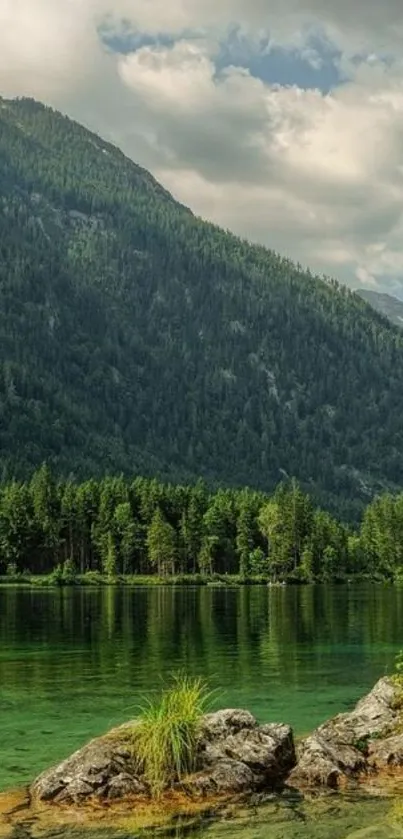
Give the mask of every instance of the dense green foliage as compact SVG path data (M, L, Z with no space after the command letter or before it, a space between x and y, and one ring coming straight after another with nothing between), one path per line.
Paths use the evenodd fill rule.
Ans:
M190 486L166 484L138 477L130 481L122 476L78 483L55 480L45 464L26 482L10 482L0 490L0 574L13 578L25 573L50 574L52 583L64 584L76 582L77 575L87 575L87 582L115 582L122 575L154 575L155 579L197 579L200 583L217 575L237 575L240 580L250 578L303 581L346 578L357 574L391 580L403 574L403 494L395 497L387 494L375 499L367 508L359 531L353 531L313 504L294 480L279 485L272 496L250 490L221 489L211 493L203 482Z
M0 335L2 350L0 366L0 466L3 479L22 478L46 459L61 474L82 479L118 471L187 482L201 476L210 483L273 489L282 477L294 475L317 500L347 519L357 517L364 503L375 491L403 486L403 336L348 289L311 275L265 248L254 246L192 216L144 171L111 146L73 122L31 100L0 101ZM149 538L150 550L161 525L157 518ZM173 534L165 526L164 539L171 543ZM114 557L111 543L108 561L113 568Z

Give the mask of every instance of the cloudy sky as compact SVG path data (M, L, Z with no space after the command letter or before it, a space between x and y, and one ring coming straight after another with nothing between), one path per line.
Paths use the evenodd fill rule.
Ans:
M156 177L195 212L253 240L259 241L321 272L333 275L352 285L377 288L403 295L403 0L139 0L0 0L0 96L29 95L55 106L116 143L137 162L151 170Z

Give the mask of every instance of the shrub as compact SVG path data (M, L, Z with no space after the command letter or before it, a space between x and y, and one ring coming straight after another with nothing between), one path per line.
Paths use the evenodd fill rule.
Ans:
M75 566L73 559L68 559L64 561L62 568L62 582L66 585L71 585L77 583L77 578Z
M143 708L139 722L133 730L135 755L154 798L158 798L164 790L176 781L180 780L195 769L197 752L197 740L202 716L206 711L211 695L207 690L205 683L198 679L193 679L181 674L172 677L172 683L162 691L162 695L155 701L149 700Z
M59 585L59 586L63 585L63 566L59 563L47 577L47 581L49 585Z
M77 579L80 585L89 585L98 586L103 585L104 579L101 573L97 570L88 570L83 574L77 575Z

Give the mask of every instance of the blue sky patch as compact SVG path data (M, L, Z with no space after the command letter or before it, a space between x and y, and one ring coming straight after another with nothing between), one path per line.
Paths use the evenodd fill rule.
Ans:
M245 37L236 28L228 33L227 39L221 43L219 51L214 57L218 74L231 65L246 68L254 76L269 84L277 84L283 86L295 85L303 89L317 88L326 93L343 81L339 68L340 53L321 34L308 36L302 50L296 47L282 47L271 43L269 38L253 41ZM172 47L179 38L162 34L157 37L138 32L134 32L129 24L123 21L119 32L105 28L99 32L104 43L113 51L122 54L128 54L146 46ZM191 31L181 33L180 39L196 40L205 37L205 33L197 33Z
M248 68L251 74L267 83L285 86L295 85L303 89L317 88L326 93L342 81L338 67L340 54L322 34L307 35L303 48L278 46L270 41L269 37L253 43L235 30L222 47L217 63L220 69L231 64Z

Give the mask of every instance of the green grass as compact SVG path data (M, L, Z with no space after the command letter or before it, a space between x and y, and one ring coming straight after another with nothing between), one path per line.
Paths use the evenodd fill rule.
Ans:
M219 586L230 586L267 584L267 578L262 576L253 576L245 578L239 575L221 574L214 574L210 576L206 576L199 574L188 574L167 576L149 575L118 575L112 580L98 571L88 571L83 574L76 573L74 577L63 578L61 574L54 572L47 575L34 575L26 572L15 575L0 575L0 587L9 586L27 586L50 587L70 585L85 586L108 586L112 585L135 586L204 586L208 585Z
M203 681L179 674L172 677L171 683L164 689L160 697L155 700L148 700L142 709L139 721L133 730L133 750L139 766L139 770L143 773L153 798L159 798L164 790L196 769L197 743L201 720L210 703L211 695Z

